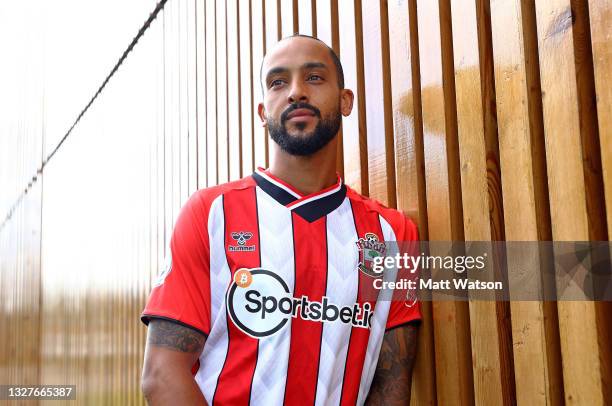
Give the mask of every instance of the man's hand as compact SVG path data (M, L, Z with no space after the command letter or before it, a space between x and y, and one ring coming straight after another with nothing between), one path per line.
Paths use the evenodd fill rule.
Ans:
M160 319L152 319L149 324L142 379L142 389L149 405L206 405L205 400L191 373L191 369L198 359L202 351L206 339L204 335L192 329L173 322Z
M411 389L412 371L416 355L417 327L409 324L388 330L384 336L377 367L366 403L370 406L379 405L408 405L410 401Z

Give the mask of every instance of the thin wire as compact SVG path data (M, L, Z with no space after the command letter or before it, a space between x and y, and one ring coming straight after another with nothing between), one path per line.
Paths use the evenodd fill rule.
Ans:
M38 178L47 164L63 144L84 115L106 86L109 81L123 63L129 54L166 4L167 0L160 0L145 22L112 69L93 96L77 117L74 122L59 142L47 157L42 161L41 166L37 169L36 173L32 178L11 207L2 223L0 226L0 231L2 231L7 223L11 218L15 211Z

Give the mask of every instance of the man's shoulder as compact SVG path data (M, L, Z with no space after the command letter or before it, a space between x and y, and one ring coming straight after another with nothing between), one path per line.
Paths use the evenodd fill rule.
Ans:
M400 211L389 207L377 200L367 196L362 195L351 188L347 186L347 196L351 201L352 204L357 204L361 205L368 211L372 211L376 212L384 217L390 216L391 217L398 217L405 218L404 214Z
M192 205L204 210L208 211L215 200L217 200L220 196L237 191L255 187L256 184L252 176L248 176L241 179L197 190L190 199Z
M368 211L375 212L381 216L394 230L397 234L400 230L402 235L403 233L411 234L416 233L417 227L415 222L401 211L387 206L378 200L365 196L348 187L347 188L347 196L351 201L352 204L361 204Z

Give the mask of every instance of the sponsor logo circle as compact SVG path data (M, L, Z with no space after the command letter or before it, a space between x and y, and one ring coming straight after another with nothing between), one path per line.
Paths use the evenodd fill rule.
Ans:
M284 280L275 273L264 269L258 268L248 270L243 268L235 273L234 280L228 291L226 300L228 313L234 324L247 334L255 338L260 338L272 335L284 327L291 315L277 310L285 308L292 299L289 288Z

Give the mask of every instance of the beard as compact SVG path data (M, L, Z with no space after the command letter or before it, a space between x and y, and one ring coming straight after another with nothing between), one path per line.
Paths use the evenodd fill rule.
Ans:
M281 114L280 121L281 122L268 118L268 128L270 136L280 147L284 151L291 155L298 156L308 156L317 152L327 145L338 133L341 123L341 114L339 108L322 119L319 109L306 103L294 103ZM297 109L308 109L312 111L319 120L315 128L309 133L305 133L295 136L289 134L287 128L287 115ZM306 123L297 123L296 128L301 131L305 128Z

